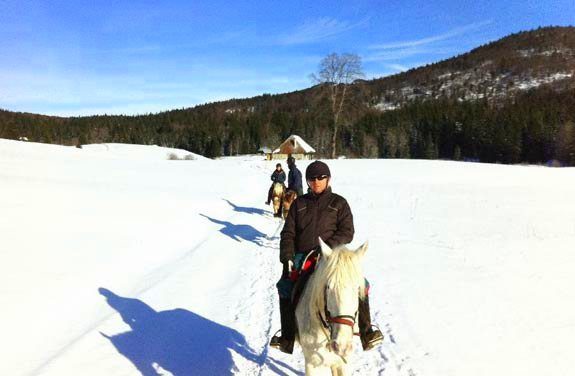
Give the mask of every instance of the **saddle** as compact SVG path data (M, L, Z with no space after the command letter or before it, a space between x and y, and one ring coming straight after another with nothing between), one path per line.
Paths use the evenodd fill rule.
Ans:
M294 282L294 286L292 292L291 298L292 306L294 310L298 303L302 293L310 277L313 273L319 260L321 254L319 249L315 249L307 253L305 257L304 257L300 267L294 268L288 278Z

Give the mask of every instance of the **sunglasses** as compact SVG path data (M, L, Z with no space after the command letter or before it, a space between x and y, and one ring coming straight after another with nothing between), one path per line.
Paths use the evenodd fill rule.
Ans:
M321 176L312 177L306 180L309 181L311 181L309 182L316 180L321 181L329 177L326 175L319 175Z

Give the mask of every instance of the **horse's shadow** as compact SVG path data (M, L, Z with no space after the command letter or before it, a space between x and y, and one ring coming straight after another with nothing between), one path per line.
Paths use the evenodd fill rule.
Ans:
M118 296L108 289L100 288L98 292L106 298L108 304L120 314L124 322L130 326L131 331L111 336L103 334L116 348L118 352L130 360L143 376L158 376L168 371L175 376L202 375L220 375L231 374L235 368L231 351L260 366L266 364L277 373L283 373L279 366L294 370L285 364L266 358L266 354L257 354L250 347L241 333L184 309L177 309L158 312L140 300Z
M238 206L226 199L222 199L225 201L232 207L234 211L242 213L252 214L261 215L266 215L268 212L262 209L250 207L244 207Z
M266 235L253 227L249 225L241 224L234 224L230 222L218 220L210 217L204 214L199 214L208 219L214 223L224 226L219 231L223 234L238 242L242 240L242 239L253 243L259 246L264 246L264 240L268 238Z

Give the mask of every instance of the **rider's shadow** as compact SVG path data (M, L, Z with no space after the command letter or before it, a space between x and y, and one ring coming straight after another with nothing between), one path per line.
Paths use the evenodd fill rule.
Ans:
M124 322L131 327L131 331L112 336L106 336L121 354L128 358L144 376L157 376L162 369L171 372L174 376L183 375L205 375L230 374L234 364L230 351L231 349L246 358L255 361L257 356L249 347L241 334L234 330L218 324L192 312L182 309L177 309L158 312L140 300L121 297L106 289L100 287L99 292L106 297L108 304L120 314Z
M266 234L259 231L253 227L249 225L241 224L234 224L230 222L215 219L203 214L199 214L208 219L214 223L224 226L219 231L225 235L238 242L242 240L250 241L259 246L264 246L264 242L267 238Z
M225 201L232 207L234 211L242 213L253 214L262 215L266 215L267 213L265 210L257 208L249 207L244 207L238 206L226 199L222 199Z
M98 292L106 298L108 304L120 314L124 322L130 326L131 331L111 336L103 335L110 340L120 354L129 359L143 376L158 376L168 371L175 376L202 375L224 375L231 374L234 368L231 350L248 360L260 365L265 364L277 373L283 373L281 368L293 369L284 363L267 358L265 353L257 355L250 347L241 333L184 309L156 311L141 300L119 296L107 289L101 287Z

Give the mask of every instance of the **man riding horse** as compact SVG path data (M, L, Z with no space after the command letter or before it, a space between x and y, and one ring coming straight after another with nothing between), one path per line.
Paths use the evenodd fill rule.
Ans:
M311 192L300 197L295 201L290 209L281 234L280 249L280 260L283 265L282 276L277 285L280 300L281 336L274 335L269 345L289 354L293 352L296 331L295 316L295 308L292 302L292 292L294 285L292 270L301 270L304 261L310 253L318 252L320 237L331 247L352 242L354 232L353 217L348 202L341 196L333 193L329 185L331 174L328 166L320 161L315 161L309 165L306 171L306 180ZM363 350L370 350L384 340L381 331L372 329L368 299L366 294L365 299L359 299L358 323ZM368 285L366 280L366 291Z

